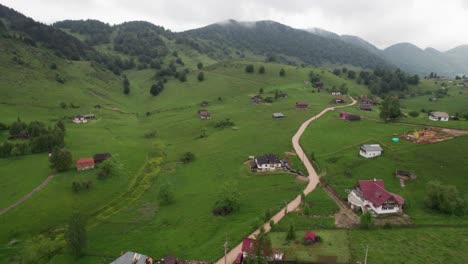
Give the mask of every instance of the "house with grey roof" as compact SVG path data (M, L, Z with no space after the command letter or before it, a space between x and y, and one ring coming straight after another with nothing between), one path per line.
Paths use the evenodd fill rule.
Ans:
M359 154L363 157L367 158L371 158L379 156L382 154L383 150L379 144L365 144L360 146L360 152Z
M431 112L430 111L429 118L430 120L435 121L449 121L449 114L445 112L435 111Z
M266 154L264 155L255 157L254 161L258 170L263 171L273 171L282 167L282 164L280 160L276 155L272 154Z
M145 255L129 251L128 251L122 255L111 263L112 264L153 264L153 260L152 258Z
M283 118L286 116L282 113L273 113L272 116L272 118L276 119L279 118Z

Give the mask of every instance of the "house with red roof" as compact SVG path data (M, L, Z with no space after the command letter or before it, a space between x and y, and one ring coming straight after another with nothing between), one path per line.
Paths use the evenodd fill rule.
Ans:
M364 212L368 211L375 215L381 215L401 213L403 212L404 199L400 196L396 194L390 192L385 189L384 181L375 179L373 180L361 180L355 185L353 190L349 193L348 198L348 202L351 206L352 209L358 210L360 209Z
M305 243L310 244L314 243L316 241L316 237L315 233L311 231L307 231L304 236L304 239Z
M243 254L244 258L249 254L252 254L254 249L254 241L256 240L247 237L243 239L242 244L242 248L241 250Z
M308 108L308 103L306 102L296 102L296 108L300 109L304 109Z
M82 171L92 169L94 168L95 163L93 158L81 158L76 161L76 167L78 171Z

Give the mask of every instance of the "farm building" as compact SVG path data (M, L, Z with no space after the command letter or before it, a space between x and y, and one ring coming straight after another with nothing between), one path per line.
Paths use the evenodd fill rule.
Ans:
M349 114L344 118L348 121L360 121L361 119L361 117L359 115Z
M342 97L338 97L334 98L331 102L332 103L338 104L338 103L342 104L340 103L345 103L345 99Z
M256 95L252 97L251 96L250 102L253 104L259 104L262 100L261 96L260 95Z
M366 158L372 158L378 156L379 156L382 154L383 150L379 144L365 144L360 146L360 155Z
M258 170L263 171L273 171L282 167L282 164L280 160L276 155L272 154L266 154L264 155L255 157L254 161L256 166Z
M88 120L89 119L96 119L96 115L92 113L87 114L81 115L82 117Z
M199 109L198 114L200 118L205 120L206 119L211 119L212 117L210 113L206 110L200 110Z
M370 104L361 104L360 106L360 110L367 111L372 111L372 108Z
M278 96L278 98L288 98L288 94L286 93L279 93Z
M296 108L303 109L307 108L308 107L308 103L306 102L296 102Z
M361 97L360 99L360 103L363 104L374 105L378 105L380 104L376 101L366 97Z
M77 116L73 117L73 118L72 122L76 124L86 124L88 122L87 119L83 118L85 117L80 116Z
M342 95L341 94L341 92L337 91L333 91L330 93L334 96Z
M202 101L200 104L200 106L204 107L208 106L209 102L207 101Z
M97 164L102 162L112 157L113 156L109 153L98 153L93 156L94 163Z
M323 88L324 86L323 82L315 82L313 85L313 87L318 88Z
M286 116L282 113L273 113L272 116L272 118L276 119L280 118L284 118Z
M416 174L412 173L412 172L400 170L396 170L395 173L395 175L397 178L405 180L416 179Z
M82 171L92 169L94 168L95 163L93 158L81 158L76 161L76 167L78 171Z
M449 121L449 114L445 112L435 111L434 111L429 114L429 119L433 121Z
M304 236L304 242L307 244L312 244L317 241L317 238L314 232L311 231L307 231Z
M383 180L373 179L375 180L361 180L354 186L353 190L349 193L348 198L348 202L351 206L352 209L357 210L361 209L363 212L370 211L374 215L380 215L400 213L402 212L402 207L404 204L404 200L401 196L388 192L385 188Z
M153 264L153 260L152 258L145 255L128 251L122 255L111 263L112 264Z

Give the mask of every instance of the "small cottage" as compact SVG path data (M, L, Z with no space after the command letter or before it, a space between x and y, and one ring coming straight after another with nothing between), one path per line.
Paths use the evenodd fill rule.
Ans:
M403 211L404 200L401 196L388 192L385 188L383 180L373 179L375 180L361 180L354 186L353 190L349 193L348 198L348 202L353 210L361 210L364 212L370 211L373 215L380 215L400 213Z
M304 236L304 242L307 244L314 244L312 243L316 242L316 237L315 233L311 231L307 231Z
M76 167L78 171L82 171L86 170L93 169L95 165L94 159L92 158L81 158L76 161Z
M379 103L378 102L367 97L361 97L360 99L360 103L363 104L375 105L379 105Z
M282 113L273 113L272 116L272 118L276 119L280 118L284 118L286 116Z
M198 113L199 117L204 120L209 119L213 118L212 117L210 113L206 110L199 110Z
M247 237L245 238L244 238L242 242L242 246L241 250L243 254L244 258L247 257L248 254L253 254L254 246L254 244L255 240Z
M296 102L296 108L301 109L309 108L308 107L308 103L306 102Z
M370 104L361 104L360 106L360 110L367 111L372 111L372 108Z
M379 144L365 144L360 146L360 150L359 154L363 157L367 158L371 158L379 156L382 154L383 150Z
M73 118L72 122L76 124L86 124L88 122L87 119L83 118L85 117L80 116L77 116L73 117Z
M331 102L331 103L340 104L345 103L345 99L342 97L338 97L334 98Z
M264 155L255 157L254 161L256 166L258 170L263 171L273 171L282 167L282 164L280 160L276 155L272 154L266 154Z
M261 103L262 99L263 98L259 95L254 95L256 96L251 97L250 102L253 104L257 104Z
M288 98L288 94L286 93L279 93L278 96L278 98Z
M112 262L111 264L153 264L153 260L152 258L145 255L128 251Z
M82 117L88 120L91 119L96 119L96 115L92 113L87 114L81 115Z
M330 93L334 96L337 96L342 94L338 91L333 91Z
M348 115L344 118L348 121L352 121L350 122L356 121L360 121L361 119L362 118L358 115L350 114Z
M449 114L445 112L435 111L434 111L429 114L429 119L433 121L449 121Z
M417 178L416 174L412 173L412 172L400 170L396 170L395 172L395 176L400 179L405 180L412 180Z
M93 156L94 163L97 164L98 164L112 157L113 156L109 153L98 153Z

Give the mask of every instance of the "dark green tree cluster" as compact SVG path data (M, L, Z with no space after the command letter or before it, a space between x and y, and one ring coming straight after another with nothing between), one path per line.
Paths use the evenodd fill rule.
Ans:
M194 153L190 152L185 152L180 159L184 164L186 164L194 161L196 157Z
M51 155L49 159L50 165L51 168L59 172L63 172L68 170L71 166L72 162L72 155L70 151L56 147L52 150L52 151Z
M125 76L124 75L123 86L123 92L126 96L127 95L130 93L130 83L127 77Z
M214 205L212 212L215 215L227 215L239 209L240 205L239 201L240 199L240 194L236 186L229 184L225 184L221 189L221 191Z
M380 112L380 118L387 122L391 120L399 118L401 116L400 103L398 97L391 96L387 96L382 103L381 109Z
M362 83L368 86L371 93L381 96L388 93L392 91L400 92L404 92L408 91L408 85L418 85L420 80L418 75L408 75L399 69L394 71L383 69L378 68L372 72L365 71L361 71L358 78L356 79L357 83L361 84Z
M317 83L315 82L320 82L320 75L315 73L312 71L310 71L309 75L309 79L312 84Z
M260 74L264 74L265 72L265 68L263 65L259 67L258 72Z
M86 36L84 42L88 45L92 46L102 44L106 44L110 43L110 37L112 32L112 28L109 24L96 20L89 19L87 20L66 20L57 22L52 25L58 28L64 29L68 29L72 33L77 33Z
M197 77L198 81L200 81L200 82L204 80L204 73L203 72L199 72L199 73Z
M158 84L153 84L150 89L150 94L154 96L156 96L164 90L164 84L161 82L156 83Z
M235 124L230 118L226 118L226 119L218 121L217 123L216 121L215 127L218 128L225 128L235 126Z
M286 73L284 69L282 67L279 72L279 76L284 77Z
M253 73L254 71L254 65L252 64L250 64L245 67L245 72L249 73Z
M426 192L425 203L427 207L431 209L445 214L456 215L464 215L466 210L464 201L458 190L455 186L449 185L444 185L437 181L430 181L426 187Z

